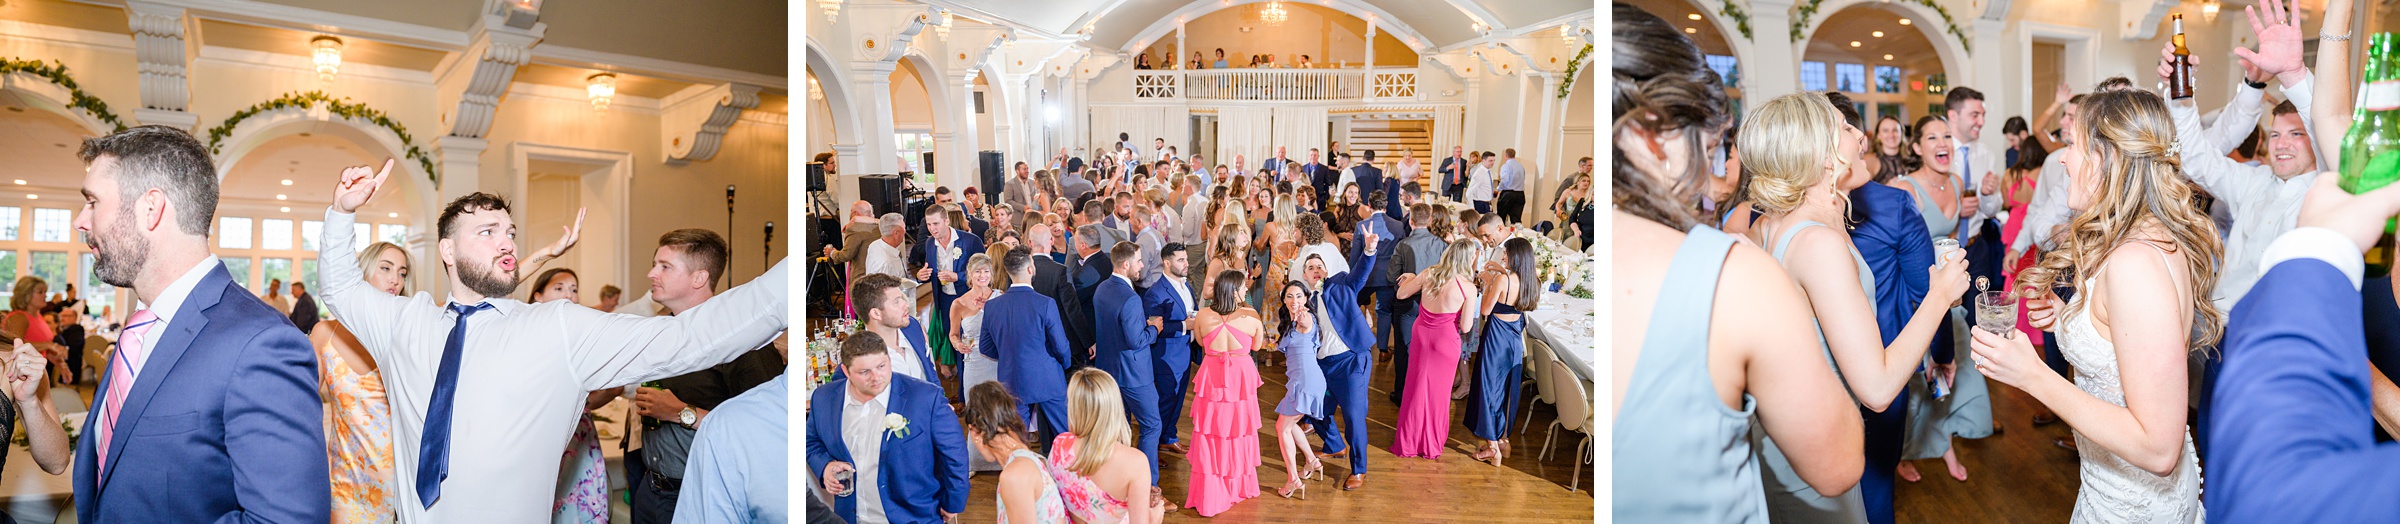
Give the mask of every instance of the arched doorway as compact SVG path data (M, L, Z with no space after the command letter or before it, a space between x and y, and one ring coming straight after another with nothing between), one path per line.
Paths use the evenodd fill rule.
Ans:
M411 273L412 289L439 293L443 274L434 257L432 223L441 199L429 176L416 161L405 156L399 138L383 128L309 110L285 109L253 115L234 128L219 155L220 198L211 246L240 285L259 291L272 279L316 283L316 250L324 209L330 205L335 183L343 167L380 164L387 158L396 160L391 177L377 197L357 213L358 248L376 241L390 241L408 250L416 267Z
M965 163L956 161L957 152L945 150L954 142L942 140L958 129L954 122L958 116L949 97L953 95L940 69L919 51L913 50L899 59L890 78L892 120L902 172L914 172L918 184L923 187L942 185L959 187L972 181ZM927 164L927 153L932 153L932 165Z
M62 101L32 89L0 89L0 158L10 159L0 163L0 283L11 283L23 276L42 277L53 294L65 293L70 283L90 314L121 320L132 302L130 293L93 279L91 253L70 225L81 203L80 192L85 172L77 153L84 139L106 134L111 130L89 117L65 108ZM0 300L10 297L14 289L0 289Z
M1906 123L1929 114L1940 114L1943 97L1961 68L1955 67L1935 42L1929 40L1921 26L1929 22L1883 4L1859 4L1824 15L1802 52L1800 91L1812 92L1841 91L1851 98L1865 121L1871 124L1888 115Z

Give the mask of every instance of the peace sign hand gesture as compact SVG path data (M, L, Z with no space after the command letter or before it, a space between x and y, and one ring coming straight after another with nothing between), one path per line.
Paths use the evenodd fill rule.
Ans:
M352 166L344 169L337 185L333 205L334 210L346 214L355 213L358 208L368 202L387 178L395 162L388 157L379 171L367 166Z

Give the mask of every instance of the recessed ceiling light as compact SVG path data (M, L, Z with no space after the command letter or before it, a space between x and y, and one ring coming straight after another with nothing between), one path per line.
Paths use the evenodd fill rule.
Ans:
M1885 32L1877 30L1879 31L1873 31L1871 34L1873 37L1880 38L1885 36Z
M281 185L288 186L293 185L293 181L289 179L284 179L280 181Z
M26 185L29 183L25 180L21 179L15 179L13 181L15 185Z
M1699 21L1703 19L1702 15L1695 13L1686 15L1689 20Z
M287 195L283 194L278 194L274 196L278 200L286 200L288 199Z
M279 212L283 212L287 213L291 212L291 208L289 207L281 207Z
M1683 30L1688 34L1697 34L1696 28L1688 28L1688 27Z
M1899 24L1904 26L1913 24L1911 20L1906 18L1902 18L1898 20Z
M396 212L392 213L388 213L388 217L391 218L397 218L398 214Z
M1894 55L1889 54L1885 54L1884 56L1883 54L1883 59L1888 61L1890 60L1894 60Z
M1850 41L1850 46L1854 48L1861 47L1863 44L1859 41Z
M26 197L30 200L38 200L38 195L34 194L27 194Z

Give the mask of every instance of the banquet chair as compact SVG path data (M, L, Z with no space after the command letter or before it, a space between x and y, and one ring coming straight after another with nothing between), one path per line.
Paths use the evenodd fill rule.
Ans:
M85 354L83 360L85 369L84 374L85 378L97 377L99 372L105 371L107 359L111 354L110 350L113 346L113 341L95 334L87 336L83 347Z
M1533 382L1535 393L1530 402L1526 402L1525 416L1520 418L1521 422L1518 434L1522 434L1529 430L1531 415L1538 404L1556 404L1557 394L1554 390L1556 387L1549 378L1547 370L1556 365L1557 359L1553 349L1546 343L1537 337L1525 336L1526 363L1525 377Z
M1552 423L1543 448L1544 457L1549 454L1557 431L1561 429L1583 433L1583 438L1577 445L1577 452L1569 491L1576 491L1580 481L1582 465L1588 453L1593 452L1591 426L1593 414L1588 397L1589 386L1562 365L1545 366L1549 371L1548 375L1561 395L1555 404L1559 413L1558 417Z

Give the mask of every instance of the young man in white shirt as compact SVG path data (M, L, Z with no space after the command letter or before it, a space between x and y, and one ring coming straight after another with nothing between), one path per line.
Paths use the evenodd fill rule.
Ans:
M515 228L504 199L477 192L449 203L437 224L436 257L448 271L450 294L440 300L427 292L404 298L367 289L357 268L353 212L367 203L386 179L393 163L388 160L380 171L364 166L345 169L335 190L319 249L326 303L376 360L391 401L397 522L540 521L549 518L556 493L557 465L588 392L677 375L720 364L769 342L787 323L785 315L761 313L788 309L787 267L779 263L750 282L676 316L645 318L597 312L565 301L528 304L505 298L517 286ZM459 399L460 390L477 396Z
M935 384L939 389L940 383L933 373L935 365L930 358L925 327L909 313L914 309L913 283L872 273L852 283L850 293L855 317L862 322L865 331L878 334L890 346L891 372Z

